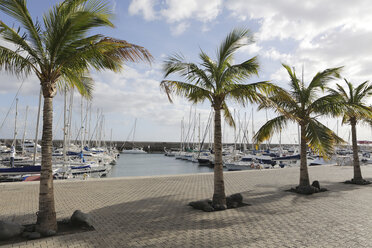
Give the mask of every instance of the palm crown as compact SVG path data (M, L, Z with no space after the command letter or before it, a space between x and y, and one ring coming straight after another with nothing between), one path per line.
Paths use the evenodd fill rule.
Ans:
M324 156L328 156L332 152L334 144L344 141L331 130L318 121L317 117L322 115L335 116L340 114L342 110L336 98L331 95L327 95L320 97L318 95L327 85L330 81L340 77L339 72L342 67L327 69L318 73L314 76L310 83L307 87L297 76L295 72L288 65L282 64L287 71L290 78L289 86L291 91L280 91L271 97L271 105L265 103L260 105L258 109L269 108L274 108L279 115L262 126L255 136L256 143L260 143L272 136L274 132L277 132L286 127L289 121L297 123L304 129L304 136L306 141L313 150Z
M116 71L120 69L122 61L151 60L151 55L147 50L139 46L104 36L99 34L89 35L89 31L94 28L105 26L114 27L110 20L112 15L106 3L101 1L77 0L66 0L51 8L43 17L43 25L38 21L33 21L27 8L25 0L2 0L0 4L0 10L14 18L20 23L22 28L15 30L0 20L0 32L3 39L16 46L16 51L0 45L0 68L17 75L27 75L33 71L40 80L42 85L50 83L49 92L44 92L44 95L55 94L55 83L76 87L84 95L89 96L92 88L88 72L90 68L99 69L108 69ZM22 35L21 30L25 31Z
M372 110L371 106L368 106L366 101L368 97L372 96L372 84L371 86L367 80L356 87L354 87L352 83L344 79L347 85L346 91L340 84L336 84L336 89L328 88L328 91L334 96L338 98L340 104L344 105L343 119L343 123L352 122L363 121L369 122L372 117Z
M171 102L172 93L186 97L190 101L194 103L202 102L208 99L211 103L213 108L223 109L225 116L231 126L235 124L227 107L226 100L231 99L243 104L250 102L262 102L266 100L262 93L268 93L275 91L276 87L270 83L266 81L248 84L240 83L254 75L258 75L259 66L257 56L238 64L232 65L233 56L237 49L252 42L252 36L248 30L234 29L226 38L217 51L217 59L213 60L205 53L202 50L199 55L201 62L200 66L194 63L185 62L185 58L181 55L175 55L170 57L165 61L164 66L165 78L171 74L176 73L186 80L186 82L170 80L162 80L161 86L166 92Z

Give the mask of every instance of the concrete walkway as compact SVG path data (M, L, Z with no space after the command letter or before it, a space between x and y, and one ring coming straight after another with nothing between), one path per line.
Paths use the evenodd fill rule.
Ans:
M225 172L226 194L242 192L245 202L253 205L235 209L210 213L194 210L186 205L190 201L212 197L213 189L213 174L204 174L132 178L118 178L82 181L55 181L56 212L59 219L69 217L76 208L89 213L94 217L96 231L62 236L20 243L10 247L187 247L344 247L372 247L372 185L364 186L346 185L339 182L352 178L352 167L314 167L309 169L311 180L319 180L322 187L327 187L330 191L310 196L302 196L283 191L298 183L299 175L299 168L256 171ZM29 183L8 183L0 184L0 219L19 222L24 224L34 222L38 204L38 181ZM364 178L372 180L372 167L362 167Z

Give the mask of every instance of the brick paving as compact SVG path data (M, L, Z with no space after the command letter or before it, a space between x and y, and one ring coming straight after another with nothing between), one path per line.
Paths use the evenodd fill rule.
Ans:
M211 197L213 190L213 173L189 175L125 178L93 179L85 181L55 181L56 208L58 219L69 217L75 209L80 209L93 215L96 231L53 237L10 245L3 247L182 247L347 247L372 247L372 185L364 186L346 185L339 182L352 178L352 167L311 167L309 171L312 180L319 180L322 187L327 187L330 191L310 196L302 196L283 191L298 183L299 175L299 168L256 171L225 172L226 194L242 193L245 202L252 205L237 209L208 213L191 209L186 204L190 201ZM8 183L0 184L0 219L26 224L34 222L38 204L38 182L29 183ZM372 180L372 167L363 166L362 170L364 178Z

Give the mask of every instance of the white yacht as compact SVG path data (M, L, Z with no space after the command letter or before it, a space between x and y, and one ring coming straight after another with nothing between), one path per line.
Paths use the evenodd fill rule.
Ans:
M23 145L24 149L24 151L31 153L33 153L35 148L35 144L34 142L29 140L25 140ZM36 146L37 152L41 152L41 147L38 143Z
M120 152L123 154L146 154L147 152L142 149L144 148L131 148L133 149L123 150Z

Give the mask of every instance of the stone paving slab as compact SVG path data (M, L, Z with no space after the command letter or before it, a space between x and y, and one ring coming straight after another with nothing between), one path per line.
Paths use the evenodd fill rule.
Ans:
M242 192L245 202L252 205L237 209L208 213L194 210L187 206L188 201L211 198L213 191L213 174L209 173L191 175L98 179L83 181L55 181L56 208L58 219L69 217L75 209L79 209L93 215L96 231L48 238L40 240L30 241L3 247L173 247L336 247L372 247L372 185L364 186L346 185L339 182L352 178L352 167L310 167L309 171L311 180L319 180L322 187L326 187L330 191L310 196L302 196L283 191L298 184L299 168L253 171L225 172L226 194ZM35 222L38 203L38 182L0 184L0 219L19 222L25 224ZM363 177L372 180L372 167L362 166Z

